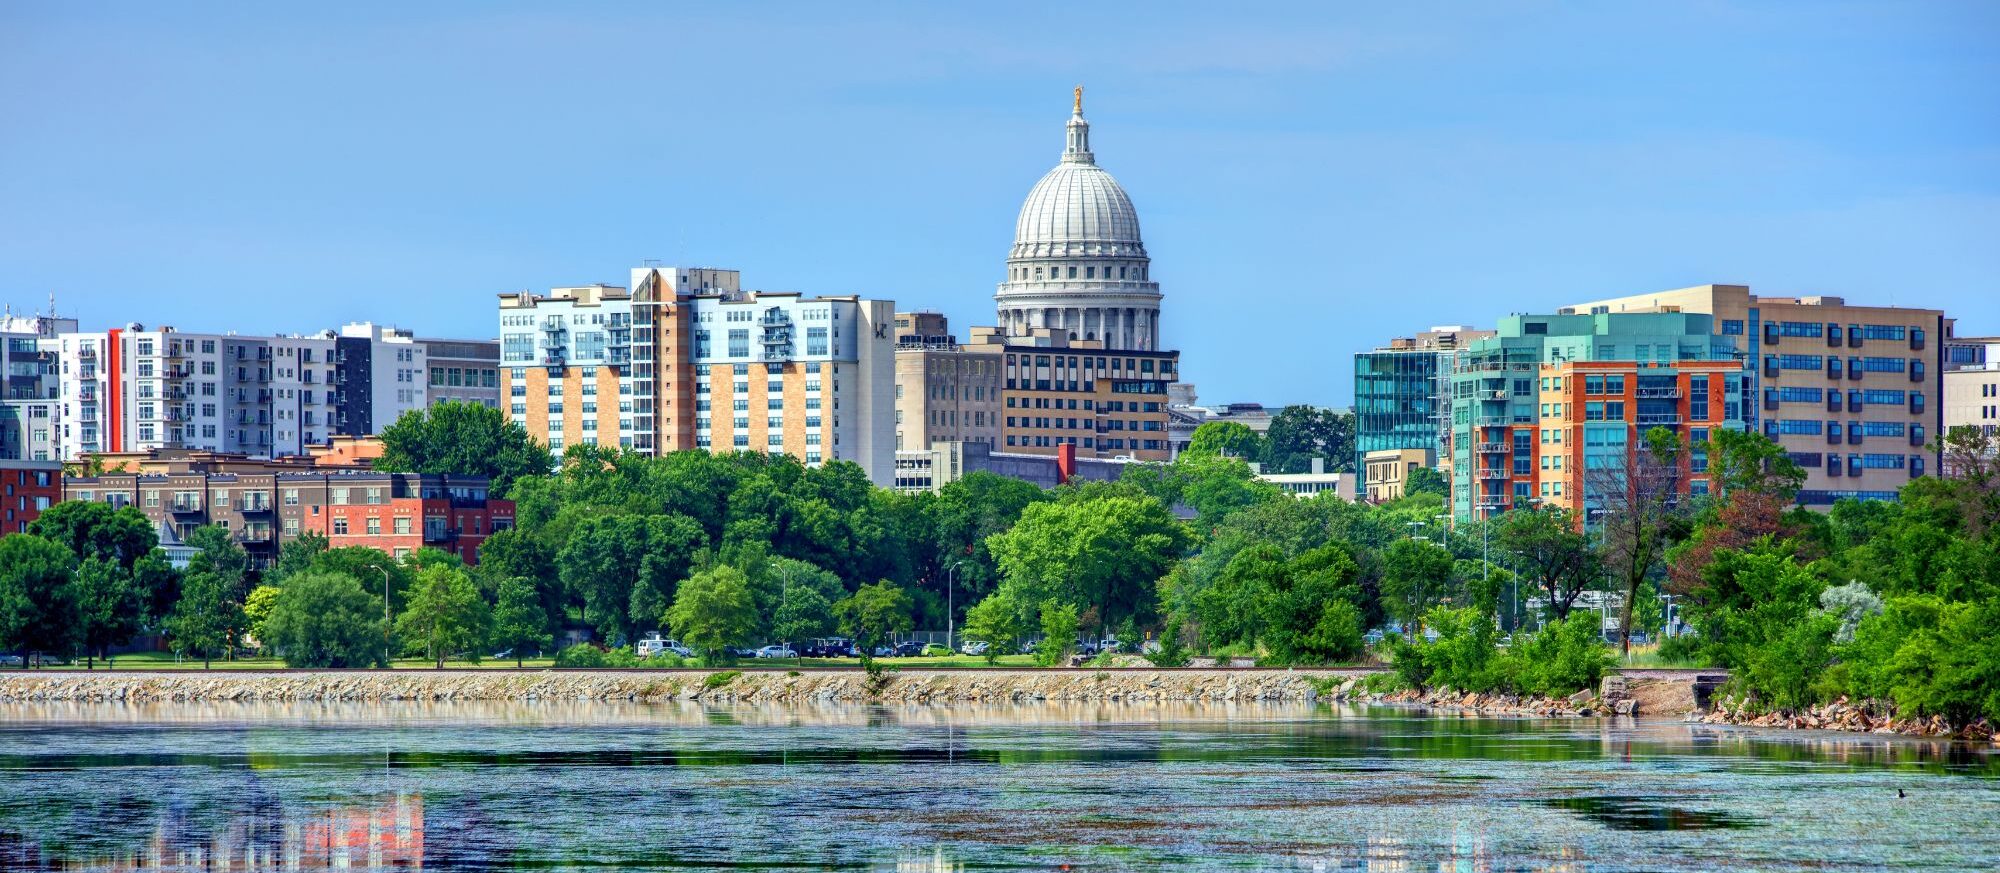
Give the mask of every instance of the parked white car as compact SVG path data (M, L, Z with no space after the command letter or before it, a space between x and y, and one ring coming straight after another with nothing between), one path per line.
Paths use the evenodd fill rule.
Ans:
M755 650L754 657L761 659L792 658L798 658L797 652L787 645L770 645Z
M966 655L973 656L983 656L989 651L990 647L989 643L982 641L966 641L961 646L961 652Z
M683 657L692 657L693 653L691 649L671 639L666 639L656 632L640 640L635 647L635 654L641 658L647 658L667 653L671 653Z

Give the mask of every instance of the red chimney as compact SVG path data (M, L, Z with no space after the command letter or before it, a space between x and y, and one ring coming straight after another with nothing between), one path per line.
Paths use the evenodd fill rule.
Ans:
M1058 484L1064 484L1076 474L1076 468L1075 445L1067 443L1058 446L1057 461L1057 470Z

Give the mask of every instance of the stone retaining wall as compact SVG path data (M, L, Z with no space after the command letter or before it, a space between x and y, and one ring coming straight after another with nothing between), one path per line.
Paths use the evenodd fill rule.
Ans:
M986 703L1041 701L1310 702L1342 680L1367 671L1230 669L1226 670L1097 671L1091 670L888 670L873 677L859 670L763 671L502 671L498 670L261 672L113 672L35 671L0 675L0 703L22 701L244 701L267 702L311 701L598 700L657 701L676 699L721 702L789 702Z

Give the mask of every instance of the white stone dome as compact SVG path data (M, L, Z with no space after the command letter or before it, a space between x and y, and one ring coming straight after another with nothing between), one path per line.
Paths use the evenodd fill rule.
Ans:
M1030 191L1020 210L1011 258L1022 258L1087 256L1141 257L1145 255L1137 214L1127 194L1108 172L1092 163L1066 161L1046 173Z
M1014 242L1007 261L1007 277L995 294L1000 325L1008 335L1023 336L1042 329L1067 331L1075 339L1103 342L1108 349L1157 350L1160 286L1153 281L1136 211L1128 195L1112 176L1096 164L1089 142L1089 123L1082 117L1081 88L1066 127L1066 146L1059 163L1033 186L1019 212Z

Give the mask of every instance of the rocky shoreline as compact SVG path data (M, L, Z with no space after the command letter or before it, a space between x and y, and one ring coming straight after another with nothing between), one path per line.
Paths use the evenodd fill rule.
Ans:
M1083 670L892 670L871 674L858 670L772 671L700 670L624 671L445 671L253 673L205 672L32 672L0 676L0 702L117 702L474 701L478 700L623 701L653 702L679 700L725 703L865 702L933 704L1027 702L1310 702L1324 696L1321 690L1366 671L1343 670Z
M1940 716L1924 717L1898 717L1888 704L1876 702L1854 703L1844 699L1799 711L1760 711L1750 706L1747 701L1731 698L1719 702L1714 709L1689 715L1687 721L1705 724L1801 730L1820 730L1899 735L2000 743L2000 730L1983 718L1964 725L1954 724Z

